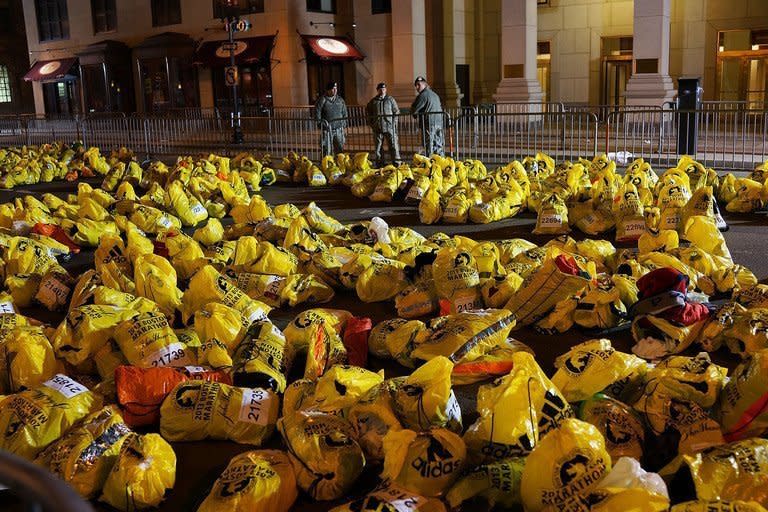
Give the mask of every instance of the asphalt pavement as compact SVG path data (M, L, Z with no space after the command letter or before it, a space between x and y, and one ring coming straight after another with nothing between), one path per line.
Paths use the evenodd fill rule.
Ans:
M353 197L348 189L328 187L311 188L279 184L264 188L262 194L271 205L289 202L302 207L312 200L327 213L345 223L367 220L377 215L391 225L411 227L426 236L441 231L450 235L462 235L481 240L524 238L538 244L546 243L552 236L535 236L531 232L535 224L535 215L528 213L486 225L420 225L417 207L401 203L383 204ZM220 441L172 443L178 457L176 485L160 509L164 511L193 511L233 455L255 447ZM723 213L731 228L724 234L735 262L749 267L763 283L768 281L768 245L766 239L768 220L765 212L749 214ZM525 328L513 332L512 336L532 347L541 366L550 377L554 372L554 359L576 343L598 336L610 338L617 350L629 351L633 341L627 328L607 333L598 333L573 330L561 335L550 337ZM346 309L357 315L369 316L375 322L396 316L393 303L364 304L352 293L342 291L329 303L322 306ZM39 196L46 192L62 195L76 190L76 183L59 183L25 187L10 191L0 191L0 203L30 193ZM462 411L465 428L474 420L476 385L455 388ZM64 265L75 275L92 266L93 250L86 250ZM371 359L369 366L372 370L384 369L387 377L406 374L407 370L393 362ZM341 502L314 503L301 496L294 509L298 511L326 511ZM298 313L313 306L303 306L295 309L273 311L269 317L281 328ZM369 468L355 489L356 493L363 492L375 483L377 468ZM732 368L738 360L724 350L713 354L713 360ZM61 315L36 310L27 312L55 325L60 321ZM0 497L0 509L15 510L9 499ZM276 432L268 446L279 447L279 436ZM102 504L95 504L97 510L113 510ZM578 231L571 234L576 239L585 238ZM88 180L94 185L99 180ZM299 360L297 367L304 367ZM655 465L651 459L649 465Z

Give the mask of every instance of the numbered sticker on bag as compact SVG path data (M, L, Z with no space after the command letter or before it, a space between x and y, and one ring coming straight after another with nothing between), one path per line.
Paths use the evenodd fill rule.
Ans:
M260 425L266 425L269 421L269 414L272 397L268 391L260 388L247 388L243 390L243 397L239 417L239 421L252 423Z
M197 216L198 215L202 215L208 212L207 211L200 203L196 203L192 206L191 211L192 213Z
M173 343L160 349L143 360L143 367L185 366L192 362L189 350L186 346L180 343Z
M8 301L4 301L6 302L0 302L0 314L3 313L9 313L11 314L16 312L12 302Z
M625 223L625 232L627 236L634 236L638 237L645 232L645 222L642 220L632 220Z
M477 309L481 309L482 305L479 297L474 294L467 294L455 297L453 302L456 313L459 313L467 311L471 311Z
M540 225L543 227L558 227L562 225L562 216L558 214L546 214L542 215Z
M65 398L69 399L88 391L86 387L70 378L67 376L60 374L56 374L53 378L45 382L44 385L49 388L57 391L62 394Z

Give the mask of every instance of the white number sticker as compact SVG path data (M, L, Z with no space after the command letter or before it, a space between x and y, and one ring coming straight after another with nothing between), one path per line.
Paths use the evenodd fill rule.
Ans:
M142 363L142 367L186 366L192 362L189 349L181 343L176 342L169 345L158 350L149 356L145 357Z
M69 399L88 391L86 387L70 378L67 376L60 374L56 374L54 377L44 383L45 386L55 390L62 394L65 398Z
M247 422L265 426L269 420L269 411L271 404L272 397L266 390L259 388L251 389L247 388L243 390L243 397L239 417L240 422Z

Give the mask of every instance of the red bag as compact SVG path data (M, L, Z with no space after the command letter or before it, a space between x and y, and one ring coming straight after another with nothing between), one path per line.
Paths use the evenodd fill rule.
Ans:
M367 363L368 349L368 340L369 334L372 328L372 322L370 318L364 317L352 317L347 321L343 339L343 343L347 351L348 359L349 364L365 368Z
M42 235L47 236L68 247L71 253L76 254L80 252L80 248L68 235L61 227L52 224L36 223L30 232Z
M177 367L141 368L133 366L120 366L115 369L115 380L118 401L126 424L132 427L136 427L157 424L160 418L160 406L167 395L178 383L192 379L198 379L232 384L231 377L222 371L207 370L202 367Z

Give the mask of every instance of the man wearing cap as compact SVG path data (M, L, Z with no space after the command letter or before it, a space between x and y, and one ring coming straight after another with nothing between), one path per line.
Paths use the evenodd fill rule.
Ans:
M367 106L368 123L373 131L375 138L375 152L374 157L376 164L381 167L386 163L392 163L399 164L400 160L399 147L397 133L397 117L399 110L396 100L391 96L387 94L387 89L386 84L382 82L377 85L377 95L370 100ZM389 158L385 163L382 158L382 150L385 138L388 144Z
M316 106L315 117L317 122L322 128L321 146L322 152L322 156L331 155L342 152L345 141L345 131L348 114L345 102L338 94L338 86L336 82L328 82L326 89L326 93L318 99Z
M411 106L411 112L414 118L420 118L420 122L422 130L422 140L426 156L433 154L444 156L444 149L443 118L441 102L439 97L429 86L426 80L423 76L418 76L413 83L419 93Z

